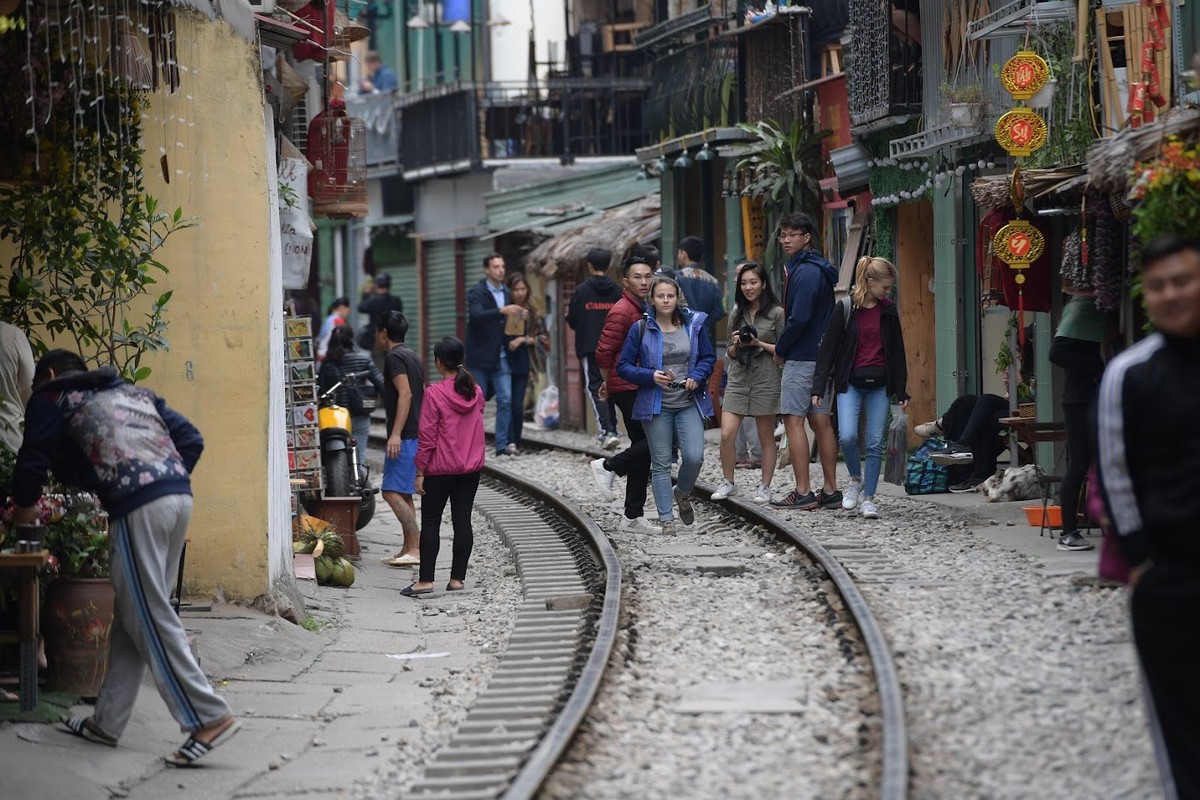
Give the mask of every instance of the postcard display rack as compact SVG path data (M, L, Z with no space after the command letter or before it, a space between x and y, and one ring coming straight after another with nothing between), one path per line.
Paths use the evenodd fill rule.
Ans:
M292 492L292 514L298 513L297 500L299 493L317 493L322 485L318 427L317 390L311 319L307 317L286 317L285 322L285 337L287 425L287 444L288 462L292 486L298 491Z

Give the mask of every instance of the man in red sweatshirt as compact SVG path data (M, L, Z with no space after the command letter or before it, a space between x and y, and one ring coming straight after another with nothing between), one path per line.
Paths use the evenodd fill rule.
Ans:
M638 388L624 380L616 373L615 366L629 331L642 319L645 313L645 301L658 258L643 251L638 251L624 262L623 293L607 314L595 352L596 362L605 375L605 381L601 386L600 392L621 411L632 444L625 450L610 457L593 460L591 467L598 490L605 501L614 500L613 483L616 474L627 477L624 519L621 524L621 530L646 533L659 533L659 528L644 518L650 469L649 451L642 424L633 418L633 408Z

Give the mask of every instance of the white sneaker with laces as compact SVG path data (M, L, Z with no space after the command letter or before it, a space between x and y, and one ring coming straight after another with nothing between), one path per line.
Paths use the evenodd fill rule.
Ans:
M599 458L591 462L590 466L595 484L602 499L606 502L612 502L615 498L615 494L613 490L613 485L615 478L615 473L605 468L603 458Z
M772 490L767 486L760 484L753 494L752 499L756 502L769 504L773 498Z
M875 504L872 499L864 499L861 503L861 514L864 519L879 519L879 514Z
M628 532L651 534L657 534L662 533L662 529L648 520L644 517L631 518L623 517L620 526L620 530Z
M843 495L842 507L846 510L852 510L857 507L860 499L861 489L862 484L860 480L851 479Z
M616 433L610 433L602 437L602 448L609 451L614 451L619 447L621 439Z
M722 500L736 493L736 485L732 482L723 478L711 496L711 500L715 501Z
M915 426L914 433L918 436L922 438L940 437L944 436L944 431L940 419L928 422Z

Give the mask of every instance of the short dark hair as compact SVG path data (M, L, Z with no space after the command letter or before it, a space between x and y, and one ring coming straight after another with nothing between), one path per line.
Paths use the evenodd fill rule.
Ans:
M803 212L793 212L784 216L780 224L780 229L786 229L799 231L815 237L816 231L816 227L811 217Z
M627 278L633 266L638 265L644 265L649 267L653 272L654 264L648 261L646 257L635 252L623 262L623 275Z
M350 304L348 297L337 297L329 305L327 313L332 314L337 307L344 306L349 306Z
M586 262L593 271L600 272L607 271L612 259L612 255L609 250L600 248L591 248L586 255Z
M496 252L492 252L484 257L483 262L483 267L486 269L490 264L493 259L499 258L503 259L502 255Z
M660 252L657 247L649 244L642 244L634 247L632 254L633 257L641 258L646 263L655 269L661 262Z
M381 273L374 278L373 283L376 288L381 288L386 289L390 288L391 282L390 276L386 273Z
M32 381L35 388L50 379L50 370L54 372L57 378L69 373L87 371L87 367L81 356L73 351L62 349L55 349L49 351L42 356L37 363Z
M687 236L679 241L678 249L684 251L692 262L699 262L703 260L704 254L704 244L700 238L693 236Z
M1143 270L1151 264L1182 252L1191 251L1200 256L1200 243L1193 239L1177 233L1168 233L1157 236L1153 239L1143 248L1141 261Z
M376 323L376 330L385 332L390 342L404 343L409 326L403 313L395 310L391 310L384 313Z

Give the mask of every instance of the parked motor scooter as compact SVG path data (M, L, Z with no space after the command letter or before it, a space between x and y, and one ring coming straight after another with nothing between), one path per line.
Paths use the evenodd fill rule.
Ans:
M356 442L352 434L350 410L336 403L336 392L343 385L340 380L318 398L318 424L324 486L324 496L329 497L360 497L361 501L356 530L361 530L373 517L375 510L375 495L377 490L371 487L369 479L369 466L358 463ZM344 373L344 380L355 381L367 373Z

